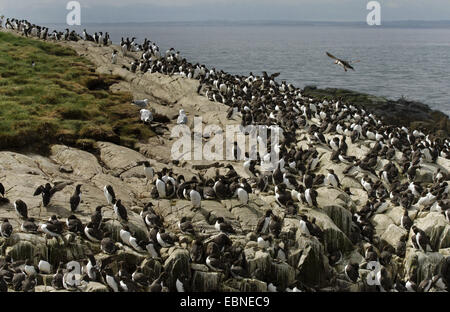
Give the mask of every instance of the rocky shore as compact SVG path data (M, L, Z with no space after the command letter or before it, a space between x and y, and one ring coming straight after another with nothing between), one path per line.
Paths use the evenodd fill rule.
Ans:
M375 213L367 220L374 229L372 243L354 238L357 232L354 216L364 210L369 197L356 175L343 175L348 165L332 161L333 151L325 145L313 144L321 160L314 174L326 176L331 168L340 178L341 187L337 188L322 184L317 186L317 208L297 202L298 210L294 215L276 201L274 190L259 192L254 179L244 170L243 162L227 161L187 161L173 162L169 157L173 140L170 136L180 109L185 109L191 129L193 116L202 116L203 126L241 124L241 117L236 113L231 120L227 118L229 107L197 93L198 80L154 73L134 74L122 66L129 66L130 57L119 57L116 64L111 64L111 55L116 46L99 46L93 42L81 41L57 43L69 47L95 64L98 73L120 76L122 80L108 87L113 91L127 91L132 93L135 99L148 99L153 113L167 117L167 129L159 129L157 135L135 145L134 150L111 142L97 141L89 151L58 144L50 146L49 155L44 156L34 153L0 151L0 182L4 185L6 201L0 202L0 219L8 218L14 230L10 237L0 237L1 262L8 256L15 261L26 260L36 261L39 254L53 266L53 272L38 274L35 292L75 291L102 292L112 291L105 283L84 279L78 288L58 290L51 286L58 264L78 261L86 263L87 256L93 254L98 263L108 264L116 274L124 266L139 267L152 284L163 273L163 290L177 291L177 279L182 279L185 290L198 292L211 291L274 291L287 291L295 288L305 291L378 291L377 285L370 283L367 252L368 246L372 246L376 255L392 279L392 283L413 280L417 283L432 278L442 269L450 255L450 224L442 212L412 207L408 212L414 224L428 235L433 252L425 252L414 247L412 240L414 233L405 229L400 222L405 209L387 199L388 206L382 213ZM146 180L142 167L138 163L148 160L156 173L169 167L175 176L182 175L188 180L195 176L215 179L217 170L223 176L230 170L225 167L231 164L238 175L248 179L254 190L249 196L248 204L242 206L237 198L218 200L202 200L200 210L191 210L191 201L180 199L152 199L153 183ZM117 249L116 254L110 255L102 251L99 244L67 231L58 237L49 237L39 233L25 233L20 230L22 220L18 217L13 205L17 198L28 204L28 215L34 217L37 223L45 222L54 214L62 221L71 215L69 199L78 184L82 184L82 200L76 215L85 224L89 222L97 206L103 206L104 229L109 231ZM235 277L229 272L214 271L204 263L193 262L190 254L195 237L181 232L177 224L183 216L190 218L195 229L206 244L220 233L215 227L216 219L222 216L237 232L229 235L233 247L225 252L244 254L247 274ZM147 251L139 252L121 241L120 230L124 227L114 216L114 211L106 202L103 189L104 185L111 185L127 210L129 219L127 224L139 240L149 237L149 230L140 214L149 202L175 241L173 246L160 248L158 257L152 257ZM386 117L386 122L421 129L431 126L438 136L449 138L449 119L420 105L383 103L369 109L375 114ZM439 156L435 162L423 162L417 171L415 182L426 188L431 186L438 170L447 173L450 169L450 160ZM280 233L266 238L271 243L262 246L255 231L258 222L270 208L281 221ZM52 184L64 183L66 188L56 193L47 207L42 207L40 196L33 196L36 187L48 182ZM365 139L353 143L347 138L348 154L361 159L373 149L377 141ZM322 238L301 231L301 215L314 220L322 233ZM309 146L307 129L295 130L296 145L306 150ZM359 267L357 282L349 281L345 273L348 263L357 263ZM394 109L399 117L407 110L411 119L395 117L385 108ZM307 88L302 96L313 98L323 96ZM379 172L389 161L381 158L373 169ZM393 162L399 166L403 153L396 150ZM404 174L398 176L399 184L409 181ZM327 132L324 136L327 142L335 136ZM146 286L138 289L145 292L151 290ZM281 249L285 254L285 258L278 256ZM413 114L411 107L417 107L417 114ZM129 54L137 59L141 53ZM443 203L448 206L447 197ZM441 290L434 286L433 291Z
M343 89L328 88L324 89L319 89L312 86L304 88L304 94L314 98L323 100L340 99L361 107L369 112L381 117L386 124L398 126L404 126L414 130L416 129L426 131L442 138L448 138L450 135L450 121L449 116L440 111L431 109L428 105L420 102L404 99L392 100L380 97Z

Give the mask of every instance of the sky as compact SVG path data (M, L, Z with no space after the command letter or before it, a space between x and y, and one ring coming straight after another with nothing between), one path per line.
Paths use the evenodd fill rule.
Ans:
M215 21L219 20L238 21L273 20L282 21L342 21L365 22L368 11L366 7L369 0L79 0L81 7L81 18L83 23L106 23L168 21ZM381 7L381 18L385 21L412 20L450 20L450 0L379 0ZM27 19L35 23L65 23L67 13L66 6L69 0L0 0L0 15Z

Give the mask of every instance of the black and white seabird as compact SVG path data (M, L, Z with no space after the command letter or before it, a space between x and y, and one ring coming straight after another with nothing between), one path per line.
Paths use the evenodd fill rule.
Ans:
M114 49L112 54L111 57L111 62L112 64L116 64L117 63L117 59L118 51Z
M215 254L211 255L210 255L207 257L205 262L208 267L209 268L213 271L218 272L223 272L225 268L224 265L223 261L221 261L219 255Z
M318 194L316 190L312 188L309 188L305 190L305 198L308 205L316 208L318 207L317 198Z
M107 266L104 270L104 275L106 283L113 291L114 292L119 292L119 288L120 280L117 275L118 274L114 275L112 269L108 267Z
M195 231L192 224L190 220L188 220L186 216L183 216L179 222L178 223L178 227L182 233L186 233L188 234L195 235Z
M271 219L272 211L271 209L268 209L263 217L258 221L255 232L258 234L267 234L269 231L269 224Z
M55 193L62 190L67 184L65 183L60 183L56 184L52 187L49 182L44 185L40 185L35 191L33 195L34 196L40 195L41 193L42 198L42 202L44 207L47 207L50 202L51 199Z
M346 278L350 281L354 283L356 283L359 277L359 264L357 263L350 263L346 265L344 270Z
M115 215L118 217L121 222L128 222L128 217L127 210L123 204L122 204L120 199L116 200L113 207Z
M143 273L141 267L137 266L135 271L132 274L132 279L137 285L141 287L145 287L149 286L149 280L147 276Z
M96 226L98 228L100 225L102 221L102 214L101 209L104 207L102 206L97 206L94 213L91 216L91 220L92 224Z
M84 229L83 226L82 221L74 215L71 215L67 218L66 223L67 227L70 232L77 233L82 233Z
M218 217L216 220L215 227L217 231L228 233L235 233L237 232L233 229L232 225L226 222L225 221L223 217Z
M190 251L190 257L192 262L195 263L202 263L203 261L204 252L204 248L203 244L200 240L196 239L195 239L192 244Z
M420 250L424 252L431 252L433 251L429 238L424 231L418 228L416 227L418 226L413 225L411 229L413 230L414 234L411 238L411 239L415 240L416 243Z
M110 232L105 232L104 235L103 239L102 239L100 244L101 250L105 253L110 255L115 254L115 253L117 250L117 248L113 240L110 236L111 235Z
M100 274L99 267L97 264L97 262L93 254L87 254L88 261L86 265L86 272L90 280L95 281L100 277Z
M131 232L128 226L126 224L119 232L119 236L123 243L131 247L130 243L130 239L132 235L131 236Z
M152 181L154 176L154 170L150 165L149 161L142 161L141 163L143 164L144 168L144 174L147 180L148 181Z
M155 182L155 185L158 192L159 198L166 198L166 194L167 190L166 184L163 180L162 174L161 172L157 172L157 178Z
M10 224L8 219L7 218L3 218L3 221L1 225L0 226L0 232L1 236L7 238L11 236L13 229L12 225Z
M74 194L70 197L70 201L71 211L74 212L75 212L79 206L79 205L81 201L81 186L83 186L79 184L78 186L77 184Z
M327 185L331 185L336 188L340 188L341 186L341 184L338 177L335 173L333 169L327 169L329 173L328 174L325 179Z
M108 204L113 205L115 201L115 194L113 189L111 185L106 185L104 188L104 193L107 200Z
M409 231L413 225L413 221L411 220L409 216L408 211L407 209L404 209L404 213L402 217L401 218L400 223L402 227Z
M280 183L282 184L277 185L275 189L275 197L276 201L281 207L285 207L289 201L290 202L292 200L291 198L291 194L290 192L286 190L286 186L284 183Z
M21 231L31 233L35 233L38 231L39 227L34 223L35 221L35 219L33 218L29 218L25 220L24 221L21 226Z
M100 242L102 239L103 238L103 234L101 230L95 226L92 222L89 222L85 227L84 229L84 233L89 240L93 242Z
M165 231L166 230L162 229L158 231L157 236L157 241L161 246L162 247L169 247L173 245L175 243L169 233L165 233Z
M28 218L27 206L25 202L19 199L14 202L14 206L15 210L21 218L26 219Z

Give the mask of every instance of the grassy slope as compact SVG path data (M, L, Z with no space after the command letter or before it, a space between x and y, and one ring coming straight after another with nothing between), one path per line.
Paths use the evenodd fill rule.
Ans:
M138 123L138 109L129 104L133 96L128 93L112 93L108 87L121 78L113 76L101 76L95 73L95 69L90 62L78 56L74 50L53 44L0 32L0 149L37 149L44 153L50 143L61 143L80 147L89 148L95 140L106 140L132 147L136 141L154 135L148 127ZM33 60L37 63L34 69L30 64Z

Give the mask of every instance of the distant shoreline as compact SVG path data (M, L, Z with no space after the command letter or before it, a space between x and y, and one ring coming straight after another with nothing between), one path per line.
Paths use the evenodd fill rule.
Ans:
M356 26L374 29L383 28L450 28L450 20L434 21L409 20L399 21L383 21L382 25L374 27L372 26L368 26L365 21L288 21L266 20L256 20L252 21L244 20L204 20L202 21L146 21L138 22L134 21L114 22L86 22L82 25L106 25L110 24L119 25L162 25L167 26L171 25L175 26L186 25L200 25L241 26L312 26ZM44 24L63 25L67 26L66 22L50 22L46 21L37 24Z

